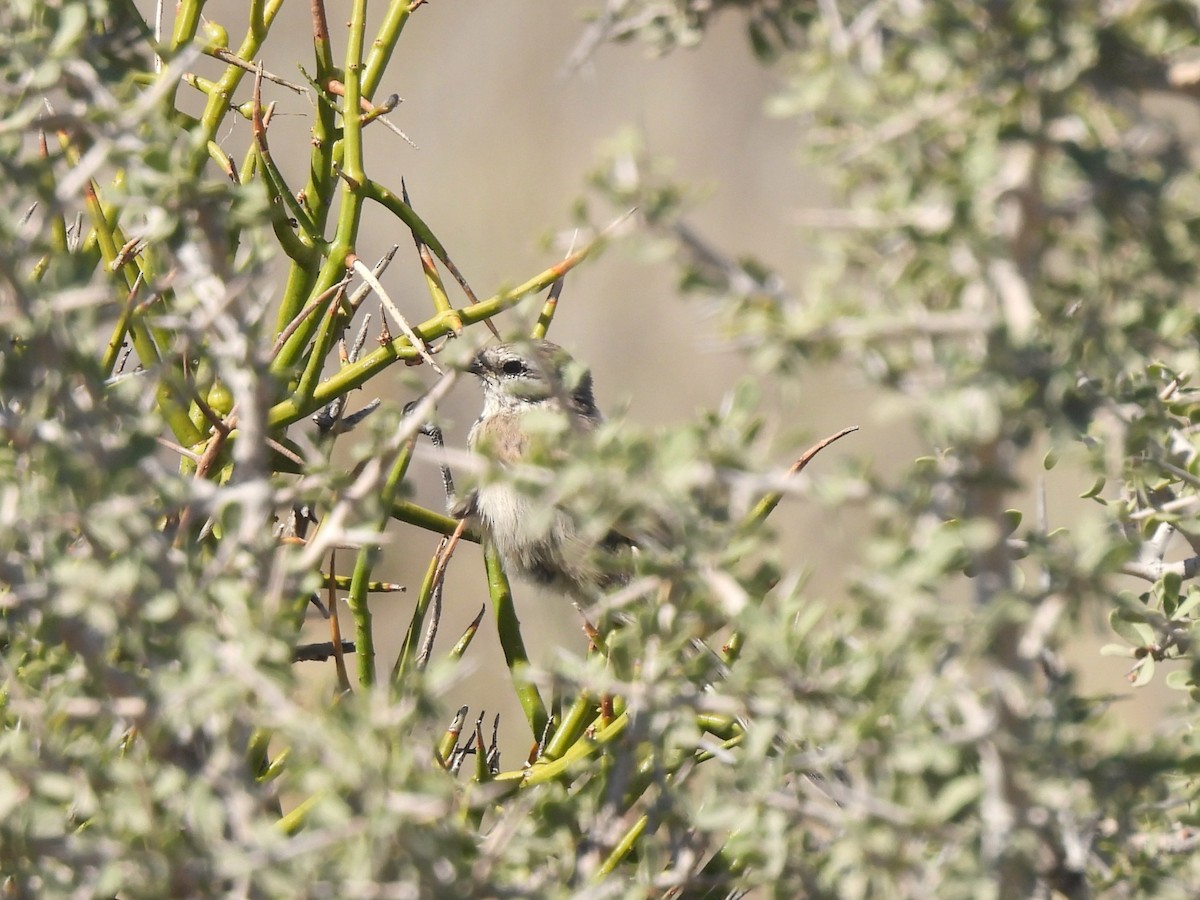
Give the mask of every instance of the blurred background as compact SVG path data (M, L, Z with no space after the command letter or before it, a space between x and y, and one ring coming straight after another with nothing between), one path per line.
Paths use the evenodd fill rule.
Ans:
M795 165L794 150L806 139L800 120L768 118L764 110L782 74L765 68L750 54L742 23L733 15L719 20L700 47L653 59L644 45L602 45L578 68L568 72L566 62L584 32L587 4L551 0L510 0L504 3L428 3L414 13L375 99L398 93L404 101L390 116L416 146L381 127L367 129L367 171L396 191L404 178L414 204L481 298L538 273L562 257L574 223L573 207L611 142L636 130L650 156L672 160L672 178L692 188L687 223L722 252L765 260L791 286L800 284L807 258L804 231L795 224L799 210L829 205L818 178ZM749 371L744 356L724 340L715 318L679 294L660 247L634 232L570 275L550 336L592 367L601 408L645 427L680 422L719 404L729 388ZM808 471L812 478L848 455L868 458L885 474L927 451L852 372L824 372L783 388L764 383L778 463L782 468L817 439L848 424L859 424L863 431L826 451ZM790 498L774 516L786 554L808 573L813 594L835 596L846 568L863 557L852 548L867 535L854 508L834 512ZM448 713L462 704L501 715L506 768L525 752L529 734L510 690L490 615L468 655L468 675L444 694ZM429 304L410 236L369 203L358 254L371 263L398 242L401 250L382 280L402 308L420 320ZM569 604L516 582L518 608L535 661L560 648L582 654L587 644ZM270 128L271 151L293 185L303 183L309 148L310 101L272 85L263 93L280 104ZM478 547L461 545L447 579L440 645L444 652L488 598ZM295 59L311 68L311 25L305 4L286 5L261 58L266 68L289 80L299 80ZM380 577L417 588L438 538L399 524L392 529ZM410 613L411 599L395 594L373 598L380 669L391 668ZM439 412L449 445L460 448L481 403L477 387L465 378ZM1092 644L1073 654L1094 693L1128 693L1120 661L1099 659ZM1080 487L1068 476L1049 486L1051 524L1070 521ZM439 475L427 451L413 470L424 487L416 500L439 510L443 505ZM384 401L401 405L416 396L418 374L395 367ZM542 301L535 297L496 320L503 333L525 332ZM245 17L243 4L229 0L208 5L213 19L232 25ZM232 117L228 150L239 160L248 141L248 124ZM1161 701L1126 705L1137 724L1155 721L1163 712ZM345 35L337 4L330 2L330 28L338 59ZM593 222L620 214L592 196ZM316 618L308 623L311 640L328 639L327 625ZM332 667L306 664L306 675L332 681ZM462 339L479 346L489 333L473 327ZM196 69L207 76L221 70L212 60L202 59ZM1108 640L1097 622L1095 644Z

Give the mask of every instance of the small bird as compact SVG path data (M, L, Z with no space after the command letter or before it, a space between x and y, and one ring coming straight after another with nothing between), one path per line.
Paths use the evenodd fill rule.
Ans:
M585 439L604 420L593 397L591 373L560 346L545 340L527 340L486 347L472 359L466 370L480 378L485 396L482 413L469 432L468 444L472 451L505 466L524 464L552 465L569 457L571 445ZM614 535L596 542L583 537L575 519L567 510L540 502L536 490L524 489L510 479L480 484L455 509L455 515L469 518L496 551L509 571L587 602L595 597L598 591L624 580L604 559L625 542Z

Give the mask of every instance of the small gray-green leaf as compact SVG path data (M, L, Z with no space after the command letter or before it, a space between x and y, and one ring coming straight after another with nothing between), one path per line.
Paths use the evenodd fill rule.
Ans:
M1109 619L1110 625L1115 633L1136 647L1143 647L1154 643L1156 637L1154 631L1142 617L1138 617L1135 611L1124 609L1117 609L1110 612Z
M1105 486L1107 479L1103 476L1099 476L1090 488L1086 491L1079 495L1081 499L1088 499L1097 498Z
M1143 659L1141 666L1136 669L1131 675L1131 684L1135 687L1142 687L1149 683L1153 678L1155 672L1156 664L1155 660L1148 656Z
M934 822L945 822L954 818L966 807L977 799L980 793L980 778L975 775L965 775L954 779L944 786L932 803L931 810Z
M1200 604L1200 591L1197 587L1193 586L1189 590L1186 596L1175 610L1171 618L1178 621L1189 617Z
M1175 669L1166 675L1163 682L1170 688L1176 690L1190 690L1195 686L1191 676L1191 672L1187 669Z

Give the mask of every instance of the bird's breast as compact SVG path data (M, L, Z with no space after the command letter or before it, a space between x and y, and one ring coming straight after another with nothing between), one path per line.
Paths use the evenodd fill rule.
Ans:
M468 435L468 445L472 450L502 463L512 463L520 461L526 452L528 443L518 415L495 414L479 418L472 427Z

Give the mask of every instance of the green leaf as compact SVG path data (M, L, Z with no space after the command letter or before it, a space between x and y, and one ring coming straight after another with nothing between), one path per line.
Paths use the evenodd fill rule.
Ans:
M968 806L979 798L981 787L981 779L974 773L953 779L945 785L934 800L930 809L934 822L946 822L953 819Z
M1140 616L1137 611L1125 608L1111 611L1109 617L1109 623L1115 633L1136 647L1145 647L1155 643L1156 639L1155 631L1147 622L1144 616Z
M1168 571L1154 584L1154 593L1162 610L1170 617L1178 605L1179 599L1179 592L1182 585L1182 577L1178 572Z
M1133 672L1130 680L1133 687L1142 687L1148 684L1153 678L1156 667L1156 661L1151 657L1147 656L1142 661L1141 665Z
M1106 478L1103 476L1099 476L1088 490L1079 495L1081 499L1092 499L1097 498L1100 493L1104 488L1106 484Z
M1200 588L1193 585L1189 590L1184 599L1179 603L1171 617L1174 621L1181 621L1191 616L1193 612L1200 604Z
M1167 687L1176 690L1190 690L1195 687L1191 672L1187 669L1175 669L1167 674L1163 681Z

